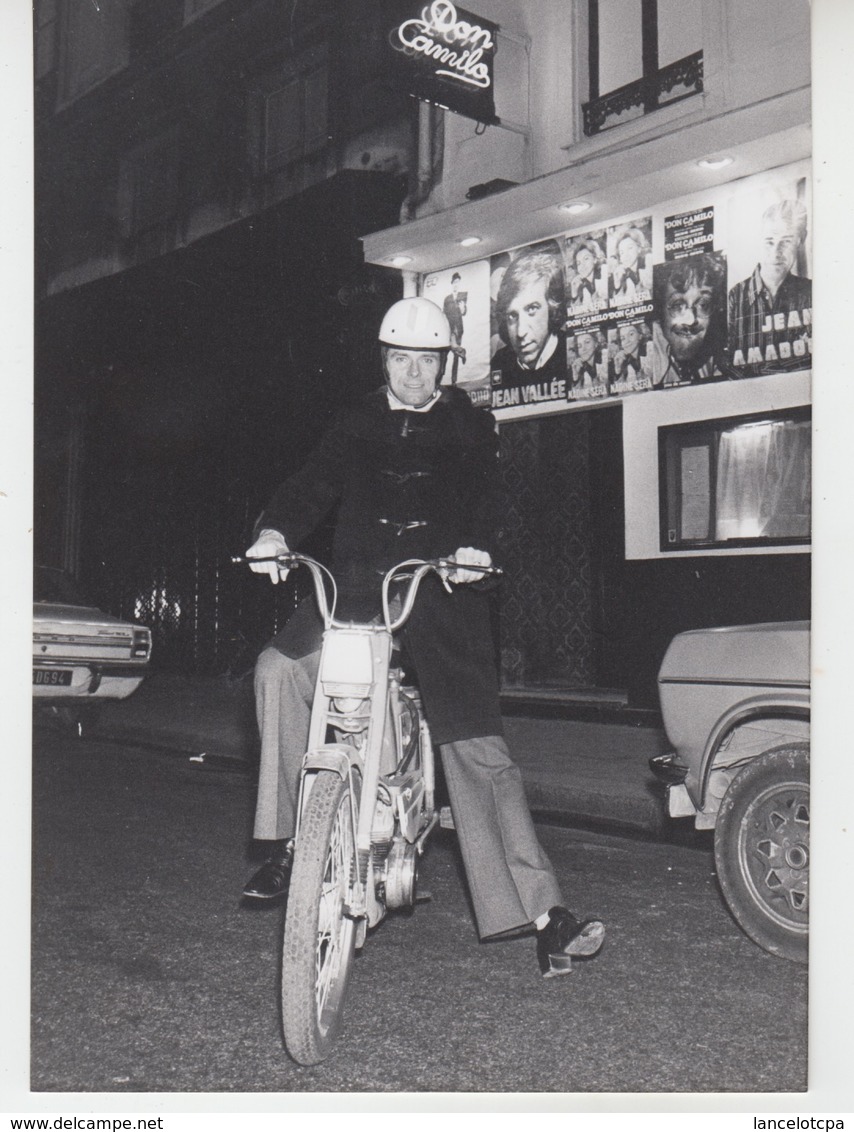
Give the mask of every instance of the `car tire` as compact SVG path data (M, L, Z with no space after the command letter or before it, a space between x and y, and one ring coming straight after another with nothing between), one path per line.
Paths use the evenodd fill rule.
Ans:
M810 789L809 784L809 746L791 744L764 752L741 769L732 780L720 808L715 829L715 858L719 883L732 914L747 935L770 954L803 963L808 958Z

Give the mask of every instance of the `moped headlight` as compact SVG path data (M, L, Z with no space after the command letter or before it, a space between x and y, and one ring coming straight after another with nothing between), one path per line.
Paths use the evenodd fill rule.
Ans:
M352 696L354 697L335 697L333 703L336 711L342 714L352 714L357 713L362 706L366 703L365 697Z
M327 634L324 641L320 677L324 691L327 695L363 699L368 695L373 684L373 652L369 638L364 633L337 630Z

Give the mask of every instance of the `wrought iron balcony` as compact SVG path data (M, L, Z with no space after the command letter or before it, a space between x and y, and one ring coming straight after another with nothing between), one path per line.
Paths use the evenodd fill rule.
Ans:
M652 74L618 88L582 106L584 134L589 137L621 123L611 120L619 118L628 111L637 110L645 114L703 91L703 51L698 51L660 69Z

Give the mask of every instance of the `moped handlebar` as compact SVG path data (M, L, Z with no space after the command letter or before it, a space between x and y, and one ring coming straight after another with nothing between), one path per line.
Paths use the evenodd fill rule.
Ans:
M501 576L503 571L498 567L458 563L449 558L403 560L384 574L382 585L382 600L383 622L389 632L394 633L405 623L411 612L421 581L428 572L436 573L447 590L451 592L449 576L457 570L466 570L486 576ZM277 555L262 557L232 556L232 564L274 563L280 568L289 569L304 565L311 570L320 614L326 629L346 626L346 622L336 621L334 614L337 601L337 588L331 572L322 564L307 555L289 551ZM409 579L398 617L392 618L389 590L395 580L401 581ZM330 603L326 590L326 578L331 583L332 599Z
M449 575L458 570L465 569L485 576L499 576L503 573L498 567L463 564L447 558L438 558L429 560L413 559L403 561L386 573L383 580L382 590L383 615L386 628L392 633L398 630L408 619L421 582L427 573L436 573L447 591L451 592ZM402 601L401 610L397 618L392 619L390 610L389 589L394 580L403 580L409 578L409 583Z

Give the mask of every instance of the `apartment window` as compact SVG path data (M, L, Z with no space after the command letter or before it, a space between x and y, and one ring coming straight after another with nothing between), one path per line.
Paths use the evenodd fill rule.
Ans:
M661 549L667 551L693 549L805 544L809 542L811 521L811 422L808 408L777 413L675 425L659 428L661 523Z
M130 7L129 24L129 47L131 56L135 57L147 51L156 49L168 35L173 34L180 30L181 24L180 0L138 0Z
M222 0L184 0L184 24L189 23L222 2Z
M39 80L43 78L54 69L56 61L57 23L57 10L58 0L38 0L35 7L35 34L34 71L35 79Z
M124 223L124 234L139 256L144 258L171 250L175 241L175 232L180 210L180 177L182 149L179 128L173 127L159 135L143 141L127 154L122 163L119 204Z
M582 108L585 134L591 136L703 91L702 0L588 0L589 27L588 42L589 100Z
M73 101L126 65L128 58L127 29L127 10L125 4L105 3L94 4L92 0L69 0L65 6L65 32L63 48L63 66L62 97L65 102Z
M328 139L328 70L325 62L288 78L283 77L270 83L263 99L262 130L262 168L265 173L274 172L325 147Z

